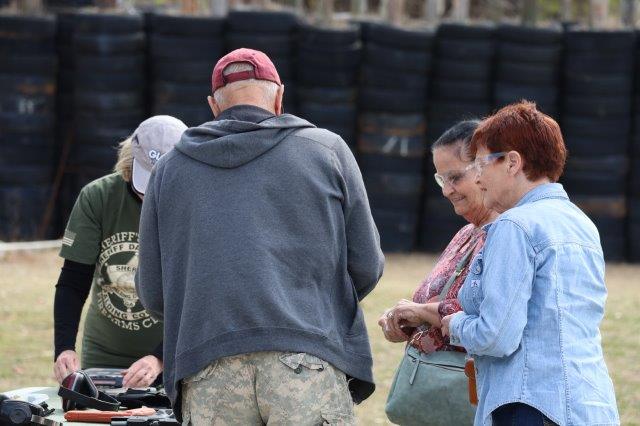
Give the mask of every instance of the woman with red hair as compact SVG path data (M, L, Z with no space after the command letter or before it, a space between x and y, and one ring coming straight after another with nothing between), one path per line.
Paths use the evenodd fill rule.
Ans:
M443 334L449 334L451 343L463 346L475 359L479 402L475 420L476 425L612 425L620 424L614 391L603 356L599 326L603 316L607 292L604 281L604 261L598 231L585 214L570 201L562 186L556 183L563 171L567 153L559 126L553 119L538 111L533 103L521 102L503 108L482 122L474 134L471 145L475 157L476 181L483 193L485 206L501 214L494 222L485 226L487 237L484 247L473 260L459 297L463 310L442 319Z

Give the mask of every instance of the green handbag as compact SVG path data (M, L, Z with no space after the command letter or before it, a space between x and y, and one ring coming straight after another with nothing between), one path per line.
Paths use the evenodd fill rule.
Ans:
M468 379L464 372L466 353L451 351L438 351L426 354L408 344L405 354L397 370L386 402L385 411L390 421L396 424L408 426L461 426L473 424L476 408L469 402ZM473 251L473 246L456 266L455 272L444 287L439 296L440 301L444 298L452 284L465 268Z

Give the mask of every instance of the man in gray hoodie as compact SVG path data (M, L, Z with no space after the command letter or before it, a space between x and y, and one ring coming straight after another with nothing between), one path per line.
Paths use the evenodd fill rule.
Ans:
M374 390L371 349L359 302L373 289L382 275L384 259L359 168L346 143L337 135L290 114L282 114L283 87L272 61L262 52L240 48L224 57L215 66L212 78L213 96L208 98L215 120L186 131L174 150L160 158L151 175L141 214L139 260L135 287L147 312L164 322L164 383L178 417L194 424L354 424L353 403L367 398Z

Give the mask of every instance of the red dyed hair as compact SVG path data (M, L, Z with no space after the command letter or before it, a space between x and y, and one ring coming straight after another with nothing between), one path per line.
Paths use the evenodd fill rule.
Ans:
M522 101L504 107L481 123L475 131L471 143L470 150L474 156L479 146L484 146L491 152L499 152L518 151L524 160L523 170L528 179L534 181L547 176L552 182L556 182L562 174L567 156L567 152L559 125L552 118L537 110L535 103L527 101Z

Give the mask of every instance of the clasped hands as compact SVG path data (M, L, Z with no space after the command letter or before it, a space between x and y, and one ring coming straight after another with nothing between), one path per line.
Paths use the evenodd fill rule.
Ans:
M449 335L449 325L452 315L448 315L441 319L438 310L439 303L437 297L433 297L425 303L418 303L403 299L398 302L393 308L387 309L379 319L378 323L381 327L385 337L388 341L395 342L402 342L408 340L413 328L426 324L441 328L443 336Z

